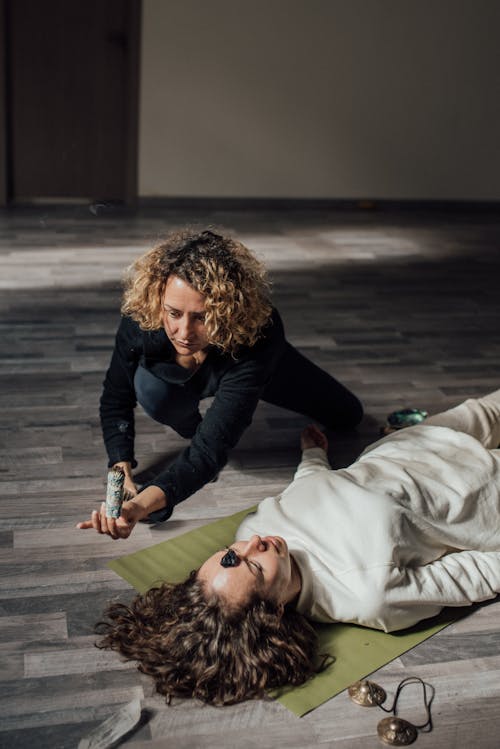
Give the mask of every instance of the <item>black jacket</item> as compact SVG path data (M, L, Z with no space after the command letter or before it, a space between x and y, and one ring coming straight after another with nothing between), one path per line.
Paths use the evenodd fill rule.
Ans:
M175 351L164 330L143 331L136 322L124 316L118 329L110 366L106 374L100 404L101 424L110 466L119 461L130 461L134 468L137 464L134 457L134 409L137 404L133 377L140 364L157 377L177 387L190 389L194 399L215 395L214 400L199 425L189 445L166 470L158 475L150 484L160 487L168 496L168 507L150 515L154 520L166 520L171 514L173 507L188 497L217 475L227 461L228 450L236 445L244 431L250 424L261 393L271 378L286 345L282 321L277 310L273 309L271 321L263 330L263 336L254 346L242 348L236 358L211 346L205 360L199 369L193 372L175 364Z

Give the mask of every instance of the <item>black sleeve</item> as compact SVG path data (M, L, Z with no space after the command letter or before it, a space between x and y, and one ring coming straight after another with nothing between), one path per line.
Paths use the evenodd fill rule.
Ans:
M119 461L130 461L134 468L137 464L134 457L134 439L135 435L134 420L134 410L136 403L134 384L134 375L138 365L141 347L141 334L138 324L128 318L123 317L118 329L110 365L107 371L103 385L103 390L100 401L100 415L102 431L110 466Z
M244 431L250 424L261 394L269 380L284 349L285 343L283 328L279 315L275 312L266 337L260 341L251 349L246 357L234 363L222 377L213 402L200 423L189 445L178 457L170 467L148 484L160 487L166 494L168 499L167 508L150 514L151 520L166 520L171 515L173 508L214 478L227 462L229 449L236 445Z

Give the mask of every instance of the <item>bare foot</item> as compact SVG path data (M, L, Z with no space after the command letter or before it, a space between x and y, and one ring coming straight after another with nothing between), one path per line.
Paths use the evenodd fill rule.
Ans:
M301 434L301 446L302 450L314 447L320 447L326 452L328 448L328 441L324 433L315 426L311 424L304 428Z

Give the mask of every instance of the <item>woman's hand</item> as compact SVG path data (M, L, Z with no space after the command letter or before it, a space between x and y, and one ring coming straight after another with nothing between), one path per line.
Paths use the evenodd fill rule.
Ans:
M328 450L328 441L324 433L314 425L309 425L304 428L301 434L301 449L303 450L314 447L319 447L326 451Z
M77 528L82 529L88 529L92 528L101 534L108 534L112 539L126 538L130 535L137 522L145 516L144 508L132 500L123 502L120 516L118 519L106 517L105 501L101 505L100 511L96 510L92 512L90 520L84 521L77 524Z
M134 497L138 494L138 490L133 478L132 471L131 462L121 462L115 463L113 467L121 467L123 470L125 475L124 486L124 495L125 499L130 499Z
M160 487L151 485L135 495L133 499L124 502L121 509L121 515L117 519L106 517L105 502L101 504L100 511L94 510L89 520L78 523L76 527L80 529L93 529L102 534L106 534L115 539L128 538L137 522L147 517L150 513L163 508L167 506L167 496Z

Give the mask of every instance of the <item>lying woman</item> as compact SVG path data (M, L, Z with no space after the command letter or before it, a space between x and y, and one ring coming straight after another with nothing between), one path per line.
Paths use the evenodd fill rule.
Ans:
M349 468L332 471L328 463L326 437L313 425L302 432L303 457L292 483L280 496L267 498L241 523L231 548L219 550L182 584L164 584L135 599L130 608L116 603L107 612L109 621L100 624L101 647L116 649L127 658L139 661L139 669L155 678L157 691L167 696L193 696L218 706L261 696L265 689L303 683L318 669L316 636L307 619L319 622L349 622L390 632L408 627L439 612L445 606L463 606L495 597L500 590L500 423L500 390L478 400L472 399L419 425L395 433L371 445Z

